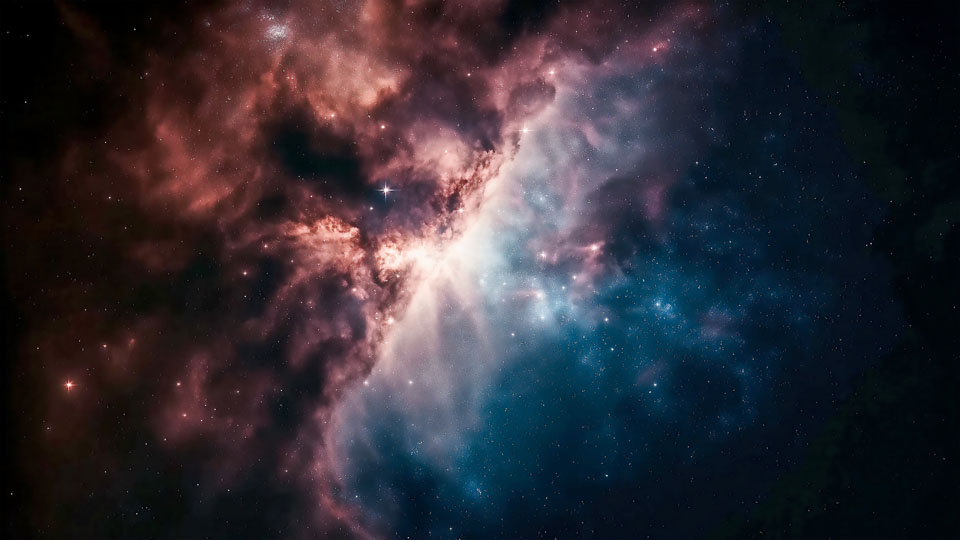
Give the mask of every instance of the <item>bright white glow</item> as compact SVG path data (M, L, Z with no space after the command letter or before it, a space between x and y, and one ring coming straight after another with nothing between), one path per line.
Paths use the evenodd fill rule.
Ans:
M266 37L271 40L279 40L283 39L287 37L289 33L289 28L285 25L279 24L275 24L268 27L266 31Z

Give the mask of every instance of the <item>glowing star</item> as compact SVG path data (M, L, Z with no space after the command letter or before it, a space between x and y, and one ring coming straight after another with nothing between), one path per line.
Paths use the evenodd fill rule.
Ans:
M279 40L285 38L288 34L288 30L287 26L279 24L274 24L267 28L266 33L266 38L273 40Z
M382 192L384 196L385 200L389 194L393 191L396 191L385 184L383 188L379 189L378 191Z
M530 129L524 126L520 131L522 132L520 133L526 134L530 132Z
M68 392L72 390L72 388L76 385L73 382L68 380L64 385L65 388Z

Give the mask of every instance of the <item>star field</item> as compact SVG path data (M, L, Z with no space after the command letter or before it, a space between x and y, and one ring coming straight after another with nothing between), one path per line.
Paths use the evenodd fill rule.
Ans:
M934 208L909 179L920 168L934 187L957 165L947 142L927 145L930 166L878 149L904 132L878 127L866 96L897 96L914 72L900 63L887 77L851 51L823 61L856 66L857 94L810 66L814 43L793 33L834 16L828 9L798 24L789 6L749 7L724 3L516 2L248 2L99 9L80 2L10 9L4 40L19 46L41 41L62 60L34 72L3 67L20 81L5 85L4 250L11 452L6 528L11 538L619 538L871 537L868 518L899 502L855 503L841 494L863 484L832 466L856 452L884 404L937 425L909 456L884 442L852 462L885 463L950 506L956 442L944 435L956 416L940 403L956 374L947 361L953 344L919 321L936 311L947 329L955 287L927 297L916 275L949 276L956 244L955 209L945 186ZM951 525L935 505L882 525L898 536L939 536ZM877 390L905 366L929 366L895 384L937 381L915 414L899 403L917 391ZM902 256L891 232L911 228L910 245L930 256ZM826 35L830 43L873 35L851 31Z

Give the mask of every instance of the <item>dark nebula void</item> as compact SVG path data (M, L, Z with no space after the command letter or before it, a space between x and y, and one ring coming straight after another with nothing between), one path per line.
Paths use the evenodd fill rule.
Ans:
M4 230L6 459L4 497L6 538L466 538L719 538L948 537L958 532L956 408L958 203L955 100L957 50L944 40L959 19L934 10L906 15L891 7L638 2L246 1L202 4L12 3L3 6Z

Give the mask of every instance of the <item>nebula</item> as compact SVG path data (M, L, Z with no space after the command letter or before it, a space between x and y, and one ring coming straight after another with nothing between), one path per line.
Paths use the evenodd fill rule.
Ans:
M117 112L96 136L70 137L54 162L33 165L17 178L50 177L56 194L12 212L11 290L31 322L21 345L32 375L47 388L32 420L42 424L39 460L24 466L37 483L66 474L71 481L55 494L37 486L30 506L51 537L200 537L365 538L695 537L731 507L707 500L754 498L795 458L811 428L847 381L893 343L903 324L890 299L889 273L864 247L885 203L870 195L815 104L772 53L758 53L763 21L744 31L727 8L711 4L448 2L240 2L198 9L166 44L145 49L134 73L106 55L101 28L65 4L60 13L83 49L124 74L115 85ZM821 346L836 328L852 329L847 339ZM781 92L761 102L752 97L774 83ZM770 472L739 483L746 467ZM682 519L692 506L707 519ZM808 412L782 421L794 405Z

